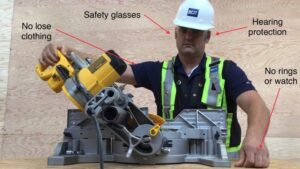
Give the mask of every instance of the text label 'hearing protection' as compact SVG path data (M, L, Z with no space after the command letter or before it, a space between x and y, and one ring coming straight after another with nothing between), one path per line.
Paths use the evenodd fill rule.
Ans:
M287 34L287 30L283 29L282 29L284 25L283 23L284 23L282 19L272 19L274 18L269 19L253 18L252 20L252 24L253 26L262 27L257 29L252 29L248 30L248 37L253 36L286 36Z

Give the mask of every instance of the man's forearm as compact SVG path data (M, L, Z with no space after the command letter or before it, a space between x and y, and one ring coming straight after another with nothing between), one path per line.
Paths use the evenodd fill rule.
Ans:
M262 139L268 124L269 116L269 111L261 97L260 97L256 91L250 91L245 94L245 96L239 97L237 101L241 108L247 113L248 117L247 121L248 123L247 131L246 133L246 137L254 137L261 140Z
M248 125L246 135L246 137L251 137L255 136L258 139L262 140L267 129L268 125L269 115L269 111L264 103L260 97L258 101L252 101L254 102L250 104L249 108L250 109L246 111L248 116L248 121L247 119Z
M125 71L121 76L119 80L117 82L123 83L127 84L136 85L136 81L134 77L134 75L132 69L130 65L127 65L127 67Z
M269 163L269 154L268 150L263 141L265 132L267 131L269 116L269 111L266 106L264 102L255 90L245 92L238 97L237 100L238 105L247 113L248 117L248 125L246 135L243 141L243 143L240 151L239 160L234 166L241 167L268 167Z

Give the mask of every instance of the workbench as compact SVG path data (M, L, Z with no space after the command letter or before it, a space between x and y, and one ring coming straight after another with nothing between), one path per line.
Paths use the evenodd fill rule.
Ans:
M8 160L0 161L0 169L42 169L46 168L57 169L99 169L99 164L97 163L78 164L62 166L47 166L47 159L45 158L39 158L37 159L28 159L12 160ZM134 165L115 163L105 163L104 166L105 169L168 169L175 168L175 167L179 169L215 169L215 168L202 165L198 164L183 164L161 165ZM271 162L269 168L273 169L300 169L300 159L298 160L271 160ZM234 167L234 163L232 163L232 167Z

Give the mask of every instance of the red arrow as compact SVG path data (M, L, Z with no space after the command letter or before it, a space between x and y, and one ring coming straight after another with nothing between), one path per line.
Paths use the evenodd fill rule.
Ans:
M270 115L268 121L266 128L265 126L264 134L262 138L261 142L259 146L259 148L262 148L264 144L265 138L270 124L271 118L273 114L277 100L280 92L280 87L277 92L277 94L274 102L273 105Z
M63 31L59 29L57 29L55 30L66 35L70 37L86 44L92 47L102 51L106 53L108 53L113 56L117 57L129 63L130 64L135 64L135 63L119 56L115 55L112 53L110 53L103 49L91 43L77 37L69 33Z
M238 28L225 31L221 32L216 32L216 34L214 35L218 36L224 33L226 33L239 30L247 28L247 26L239 28Z
M164 28L152 19L148 16L144 14L145 17L149 19L149 20L155 24L160 28L165 31L166 34L169 35L170 35L170 31Z

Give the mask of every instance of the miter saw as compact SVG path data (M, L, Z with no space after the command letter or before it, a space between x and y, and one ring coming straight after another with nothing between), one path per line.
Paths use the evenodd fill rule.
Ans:
M133 103L131 94L125 94L122 87L118 86L114 83L126 69L126 65L114 51L110 50L94 61L81 59L75 53L71 53L66 57L59 51L56 52L60 60L53 67L47 68L37 64L36 70L37 74L44 80L48 82L50 88L57 92L63 91L72 102L76 105L79 110L69 110L68 117L67 127L64 131L64 136L63 141L56 146L53 156L48 158L48 165L61 165L91 162L99 162L103 168L103 161L109 162L148 164L191 163L199 163L211 166L215 166L230 167L231 165L224 143L227 135L226 126L226 113L222 110L211 110L189 109L184 110L173 120L165 120L156 115L148 113L147 108L139 108Z

